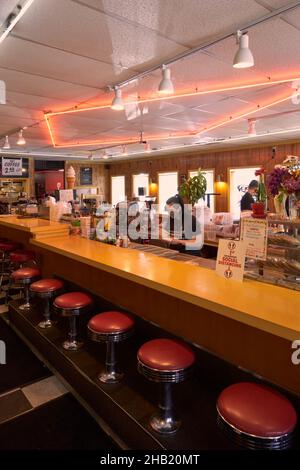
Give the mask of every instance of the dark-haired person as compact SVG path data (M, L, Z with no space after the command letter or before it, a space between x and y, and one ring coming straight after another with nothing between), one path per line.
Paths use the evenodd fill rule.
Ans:
M166 206L169 216L169 221L163 224L163 237L169 244L169 248L171 248L187 254L191 254L195 256L199 256L202 247L202 242L201 227L195 216L190 212L190 206L184 204L183 199L178 194L166 200ZM198 247L199 243L201 246Z
M243 196L240 203L241 207L241 211L251 211L252 209L252 205L255 201L254 196L256 195L258 188L258 181L256 180L252 180L249 184L246 192Z

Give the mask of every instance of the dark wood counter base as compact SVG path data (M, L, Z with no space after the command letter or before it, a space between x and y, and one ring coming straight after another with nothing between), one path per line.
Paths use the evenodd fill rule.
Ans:
M26 314L18 309L19 301L12 301L9 308L9 319L13 328L27 339L27 341L51 367L53 371L57 371L78 395L103 422L131 449L206 450L215 450L238 449L235 444L222 434L217 426L215 404L220 391L228 385L239 381L256 380L254 376L200 349L196 348L197 362L194 377L185 383L174 386L175 404L176 409L183 422L183 426L176 435L169 437L162 437L153 432L148 425L148 419L155 410L157 402L157 384L150 383L138 374L136 367L136 353L140 345L149 339L172 336L168 333L137 317L136 335L117 347L120 365L126 374L125 381L116 385L105 385L96 380L97 375L104 364L104 345L93 343L87 339L85 325L90 317L85 317L81 320L80 333L85 342L83 349L77 352L65 352L61 346L67 331L67 323L61 318L52 329L43 331L36 327L42 315L37 306ZM289 397L300 415L300 397L284 392ZM97 312L101 312L112 306L100 298L97 301ZM300 431L298 426L294 442L294 448L300 447Z

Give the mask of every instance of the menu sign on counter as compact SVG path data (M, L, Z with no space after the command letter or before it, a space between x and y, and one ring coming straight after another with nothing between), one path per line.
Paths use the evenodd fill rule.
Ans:
M243 242L239 241L222 239L219 240L216 268L216 271L218 275L227 279L231 280L242 281L244 273L245 253L245 246Z
M267 238L268 224L266 219L260 219L250 217L252 218L241 218L241 235L240 239L245 243L246 251L246 257L262 260L266 260L267 256Z
M2 157L2 176L5 177L22 176L22 169L23 165L22 164L22 158L6 158Z

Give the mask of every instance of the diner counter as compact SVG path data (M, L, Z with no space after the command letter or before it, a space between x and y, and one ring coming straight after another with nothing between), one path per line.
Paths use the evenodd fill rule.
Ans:
M20 218L16 216L12 215L0 216L0 228L17 230L25 232L30 233L33 238L39 238L47 236L57 236L68 235L69 231L68 225L58 222L50 221L45 219L37 218Z
M218 276L214 271L204 268L187 264L177 261L161 258L151 254L124 248L120 248L85 239L79 236L70 235L62 238L47 238L32 240L33 244L48 251L56 253L126 279L203 308L212 311L248 325L289 340L300 339L300 293L292 290L249 280L243 282L229 281Z

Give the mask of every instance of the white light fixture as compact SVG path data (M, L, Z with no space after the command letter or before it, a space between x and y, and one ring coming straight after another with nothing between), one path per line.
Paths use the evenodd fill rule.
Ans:
M253 119L248 119L248 136L251 137L255 137L257 135L256 130L256 119L252 118Z
M251 51L249 47L249 37L247 33L242 33L241 31L237 31L237 35L236 36L239 47L235 55L233 62L233 67L236 68L248 68L253 66L254 64L254 59Z
M127 156L128 154L127 147L126 146L122 146L122 151L121 155L123 156Z
M150 153L151 152L151 148L150 143L146 143L145 146L145 151L146 153Z
M171 70L165 66L163 64L162 69L162 77L163 77L160 83L159 82L158 93L161 95L173 94L174 92L174 88L173 84L171 80Z
M0 80L0 104L6 104L6 86L4 81Z
M19 6L18 4L17 9L17 10L12 12L6 20L5 25L5 29L1 32L0 30L0 43L4 41L4 40L23 16L32 4L34 0L26 0L23 5Z
M122 97L122 92L120 88L114 88L115 96L113 100L111 105L111 109L119 111L122 110L124 110L124 105Z
M16 144L22 146L26 144L26 141L23 135L23 130L22 128L19 132L18 137Z
M7 135L5 138L5 140L4 144L2 148L6 150L10 149L11 148L10 145L9 140Z

